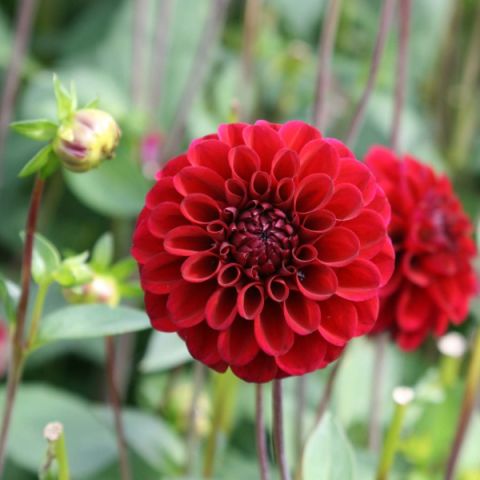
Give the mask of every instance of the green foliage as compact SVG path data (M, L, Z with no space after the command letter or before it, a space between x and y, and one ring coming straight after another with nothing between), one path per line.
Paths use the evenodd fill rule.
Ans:
M302 461L303 480L352 480L356 478L353 451L351 446L341 426L332 416L329 412L326 412L321 421L316 427L308 439L306 445Z
M176 335L157 332L152 332L146 351L139 365L140 370L145 373L163 371L183 364L190 361L191 357L183 341Z
M16 318L16 311L18 300L20 293L19 287L10 281L0 274L0 306L3 307L6 319L8 320L9 324L14 325Z
M27 120L14 122L9 125L16 132L28 138L39 141L43 141L52 140L57 133L58 125L50 120L44 119L39 119L35 120Z
M114 308L101 304L93 304L89 305L79 305L64 307L46 316L42 321L37 341L33 348L37 348L47 343L59 340L102 337L140 331L146 329L150 326L149 319L143 311L129 307L120 307Z

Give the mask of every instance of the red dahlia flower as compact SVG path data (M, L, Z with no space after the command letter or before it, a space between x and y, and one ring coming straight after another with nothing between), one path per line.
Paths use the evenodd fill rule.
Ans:
M431 168L406 155L402 162L392 151L382 147L374 147L367 154L366 163L377 177L391 204L392 218L389 229L396 253L396 266L394 275L383 290L379 319L373 331L390 330L400 347L406 350L416 349L431 332L438 337L446 332L450 321L458 325L467 317L469 300L476 291L476 280L471 264L476 248L471 238L472 226L452 188L450 181L444 176L437 176Z
M192 141L187 153L170 161L157 176L157 182L146 198L146 205L139 217L134 235L132 253L138 262L147 311L154 328L168 332L177 332L185 341L192 356L219 372L230 366L236 375L248 381L261 382L291 375L300 375L323 367L337 358L349 340L370 330L377 318L379 289L390 279L394 264L394 252L387 234L390 211L388 201L369 170L339 141L325 138L314 128L298 120L276 126L260 120L255 125L239 124L221 125L217 133Z

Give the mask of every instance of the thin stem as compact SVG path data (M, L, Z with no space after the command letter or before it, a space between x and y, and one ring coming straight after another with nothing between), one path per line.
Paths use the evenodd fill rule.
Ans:
M314 101L313 122L316 127L320 129L325 128L328 104L326 100L331 82L331 68L333 48L337 30L341 4L341 0L330 0L323 21L319 42L319 59L317 69L317 80Z
M333 390L341 362L344 356L341 356L331 368L322 396L318 405L314 423L311 428L308 437L312 433L321 421L325 412L327 409L330 402ZM303 442L299 456L299 462L296 468L295 476L295 480L301 480L303 475L302 472L302 460L306 444Z
M158 7L156 26L156 32L153 53L154 57L150 75L150 83L149 88L150 92L149 99L149 106L151 107L150 116L153 118L156 112L160 110L162 99L163 88L165 80L165 70L167 54L168 36L169 26L173 8L173 0L163 0Z
M50 285L49 283L44 283L39 286L34 305L31 317L31 321L30 328L26 345L27 350L31 348L35 343L42 314L43 308L48 290Z
M332 395L335 382L343 356L341 356L336 362L331 369L324 389L323 394L318 406L316 414L315 425L317 425L322 419L324 414L328 407Z
M205 366L199 362L195 362L193 374L193 389L191 403L188 418L187 445L187 451L188 453L187 458L186 471L187 475L191 475L194 469L196 458L196 454L198 441L197 426L198 402L202 391L205 375Z
M381 404L382 390L384 378L385 353L387 341L387 337L386 334L381 334L374 338L374 360L371 384L370 419L369 420L368 439L369 449L374 452L378 452L380 448L381 426L380 422L381 412Z
M8 132L8 128L13 110L16 93L19 85L21 69L27 45L30 39L33 21L37 4L37 0L20 0L19 3L15 34L12 47L10 60L6 71L5 82L0 103L0 185L3 185L3 153Z
M244 24L243 33L242 60L242 67L241 84L239 90L242 95L241 102L240 115L243 120L247 121L251 115L251 111L253 90L254 68L254 50L256 42L261 11L261 0L247 0L245 4Z
M220 435L227 435L231 427L236 398L236 391L238 383L238 379L231 372L227 372L221 375L214 373L213 380L213 411L212 426L205 451L204 465L203 474L204 478L212 478L214 473L215 462Z
M450 150L450 158L454 167L458 170L464 166L468 158L469 149L475 136L478 113L477 102L471 100L477 97L476 96L479 74L480 76L480 57L478 54L478 46L480 43L480 4L477 4L475 15L476 18L470 38L462 73L458 96L458 108L456 114L456 121L453 126L453 132Z
M279 467L281 480L290 480L290 475L287 463L284 442L283 426L282 385L281 380L277 379L273 381L273 394L272 398L273 402L273 430L274 444L277 462Z
M108 389L110 401L113 413L120 464L121 480L128 480L132 479L128 456L128 451L124 431L121 410L121 402L115 380L115 350L114 339L111 336L105 337L106 361L106 370Z
M297 458L301 458L302 449L304 432L304 421L306 397L306 383L307 377L303 375L296 378L296 419L294 427L295 431L294 433L295 447Z
M24 345L24 334L30 287L32 257L34 237L44 184L44 180L37 176L34 183L26 225L26 233L22 263L21 286L21 292L16 314L16 323L13 341L13 345L7 383L6 399L4 409L0 434L0 478L2 478L5 463L6 447L17 388L21 378L25 354Z
M55 455L58 466L58 480L70 480L70 472L67 452L64 433L63 431L57 441L55 441L55 447L54 445Z
M477 330L476 336L470 361L467 376L465 389L462 404L459 420L457 426L456 434L453 442L445 473L445 480L453 480L455 471L459 456L465 437L475 404L475 398L479 388L480 382L480 330Z
M138 108L142 105L143 97L142 98L144 84L145 62L145 38L148 20L148 0L134 0L133 5L133 24L131 68L131 93L132 103L134 107Z
M390 143L393 150L398 151L398 146L400 131L401 117L405 101L405 97L407 77L408 50L410 26L411 0L403 0L399 2L400 14L400 34L398 54L397 59L396 76L395 99L392 126Z
M256 433L257 453L259 462L260 476L260 480L269 480L270 477L269 468L267 446L264 415L263 398L263 384L255 384L256 402Z
M371 64L366 86L354 114L347 136L346 143L351 147L353 147L364 119L368 102L373 91L385 45L392 19L396 0L384 0L380 20L379 28L375 42Z
M206 75L212 48L215 44L224 22L229 0L211 0L211 8L203 30L185 87L178 106L174 122L167 138L162 158L162 162L167 159L178 150L181 143L186 122L190 111L197 94L201 88Z
M376 476L376 480L387 480L397 449L399 439L406 411L408 405L396 403L395 408L394 415L385 440Z

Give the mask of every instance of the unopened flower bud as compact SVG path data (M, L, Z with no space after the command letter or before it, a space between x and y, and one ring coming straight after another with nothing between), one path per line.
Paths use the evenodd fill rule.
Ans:
M117 305L120 300L120 292L116 281L113 277L101 275L95 275L92 281L83 285L64 289L63 292L64 296L69 303L78 304L104 303L113 307Z
M97 167L104 160L113 158L121 133L117 124L111 115L101 110L95 109L84 109L76 112L73 117L59 127L56 138L53 143L53 149L67 169L77 172L85 172Z

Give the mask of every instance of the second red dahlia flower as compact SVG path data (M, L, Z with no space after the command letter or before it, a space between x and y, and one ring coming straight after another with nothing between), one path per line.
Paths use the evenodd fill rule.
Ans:
M379 289L389 280L394 264L393 248L387 234L390 208L383 192L368 169L339 141L325 138L314 128L300 121L293 121L280 125L259 121L255 125L239 124L221 125L216 133L193 141L186 153L170 161L158 175L156 184L148 194L134 234L132 253L138 262L147 311L154 328L167 332L177 332L185 341L192 356L219 372L229 367L236 375L248 381L263 382L291 375L301 375L325 366L337 358L350 338L369 332L377 318Z
M379 319L373 331L390 330L400 347L406 350L416 349L432 332L436 337L444 334L450 322L459 324L466 319L470 299L476 291L476 279L471 263L476 251L474 243L471 238L472 226L455 194L447 177L436 175L431 168L408 156L402 160L386 147L374 147L367 153L366 162L378 179L390 202L392 210L392 219L389 230L396 252L396 266L394 275L383 290Z

